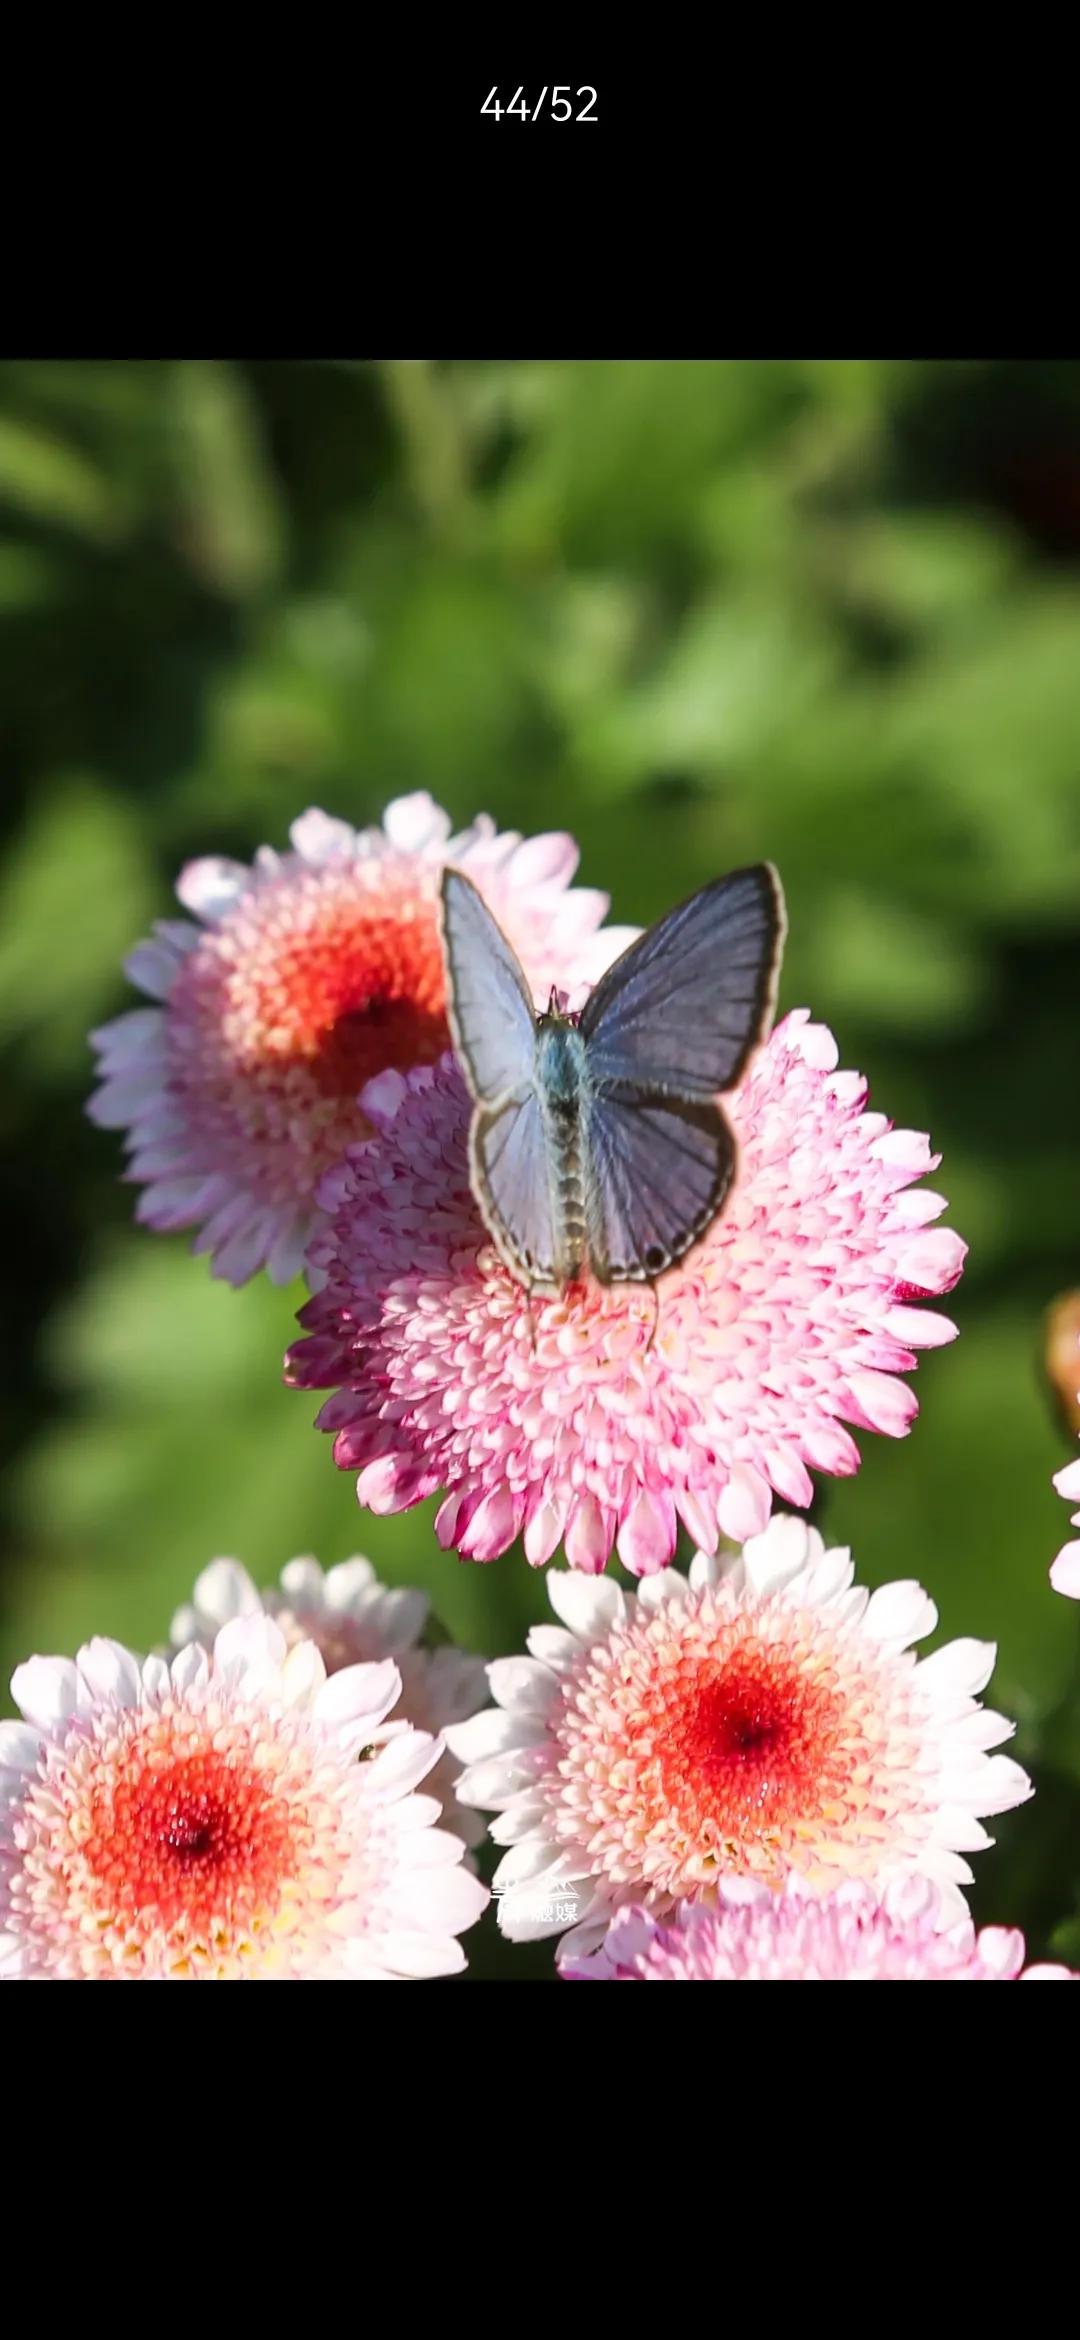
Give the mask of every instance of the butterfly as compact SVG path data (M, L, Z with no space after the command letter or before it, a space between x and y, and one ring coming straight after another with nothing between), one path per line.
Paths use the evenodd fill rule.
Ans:
M783 891L773 865L764 862L713 881L668 913L624 951L603 974L579 1015L562 1014L554 988L546 1011L538 1013L517 956L475 886L462 872L446 867L440 885L449 1026L473 1102L469 1147L471 1185L484 1221L506 1266L527 1288L558 1293L587 1267L599 1284L652 1283L690 1250L723 1208L735 1177L737 1145L717 1095L733 1085L771 1024L786 926Z

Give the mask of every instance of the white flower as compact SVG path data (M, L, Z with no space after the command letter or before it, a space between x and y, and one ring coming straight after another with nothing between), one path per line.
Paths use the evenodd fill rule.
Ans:
M210 1652L191 1644L172 1661L137 1658L113 1640L94 1639L72 1660L36 1657L17 1669L11 1687L25 1721L0 1723L0 1975L5 1979L383 1979L452 1973L465 1964L457 1936L479 1918L488 1893L462 1866L462 1842L437 1827L438 1803L415 1791L437 1758L440 1742L403 1724L377 1744L401 1686L394 1662L348 1667L328 1680L319 1651L308 1641L292 1647L269 1617L241 1618L221 1629Z
M742 1874L778 1888L793 1874L815 1895L857 1876L883 1890L893 1878L917 1874L939 1887L945 1922L966 1912L959 1886L972 1876L963 1855L990 1842L979 1816L1011 1808L1033 1792L1017 1763L986 1751L1012 1735L1013 1725L976 1701L994 1666L993 1645L956 1640L919 1663L907 1645L934 1630L937 1610L917 1583L895 1583L871 1593L854 1585L852 1561L800 1521L781 1514L734 1559L696 1557L687 1579L669 1568L642 1583L636 1598L605 1579L552 1571L548 1590L560 1624L531 1630L528 1655L499 1660L487 1669L497 1705L448 1732L450 1744L467 1766L458 1787L463 1800L495 1810L490 1835L508 1849L494 1879L501 1928L513 1940L557 1933L575 1918L574 1954L596 1945L613 1910L634 1902L659 1915L684 1899L708 1899L720 1879Z
M391 803L381 826L360 830L312 809L291 826L291 854L260 848L251 867L212 856L188 863L176 888L191 920L166 920L128 956L126 973L157 1005L130 1011L92 1035L103 1079L88 1108L99 1125L128 1131L129 1180L143 1186L137 1218L159 1231L198 1227L193 1249L211 1254L214 1274L240 1285L264 1265L275 1283L296 1276L318 1215L314 1194L322 1174L372 1128L356 1101L363 1086L382 1071L431 1063L450 1045L437 911L439 873L448 860L469 871L538 986L587 987L630 938L627 930L596 931L607 910L607 896L569 886L579 855L570 836L499 834L486 816L455 837L449 819L424 792Z
M192 1601L174 1614L169 1635L174 1649L190 1641L212 1644L216 1632L233 1618L265 1613L273 1617L289 1644L305 1639L315 1642L330 1676L343 1667L393 1657L403 1684L390 1730L404 1720L434 1735L474 1713L487 1696L485 1661L449 1645L428 1651L418 1645L429 1615L429 1599L419 1590L383 1586L368 1559L357 1555L325 1572L312 1557L296 1557L282 1570L279 1587L260 1591L237 1559L215 1559L196 1580ZM474 1846L485 1836L484 1822L458 1802L455 1791L461 1765L446 1747L426 1779L426 1792L437 1797L443 1806L443 1824L459 1833L467 1845Z

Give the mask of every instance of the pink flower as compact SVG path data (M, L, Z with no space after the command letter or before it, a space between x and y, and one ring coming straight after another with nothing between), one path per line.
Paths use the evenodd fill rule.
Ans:
M458 1794L497 1813L490 1834L508 1850L494 1878L500 1927L512 1939L537 1939L577 1922L573 1948L593 1947L615 1909L637 1903L660 1916L681 1900L711 1898L720 1879L735 1873L777 1888L793 1875L818 1897L853 1877L880 1889L912 1874L932 1881L952 1919L966 1914L959 1885L972 1877L962 1853L990 1843L979 1816L1010 1809L1033 1792L1018 1764L987 1751L1012 1735L1013 1725L977 1703L995 1661L993 1644L955 1640L919 1663L907 1646L934 1629L937 1610L916 1582L898 1582L869 1593L854 1585L851 1559L792 1516L777 1516L737 1559L695 1558L688 1578L665 1570L628 1596L613 1582L552 1570L547 1588L561 1628L538 1626L528 1634L529 1655L497 1660L487 1671L497 1705L448 1731L451 1748L466 1763Z
M448 860L466 869L487 899L540 991L555 981L571 989L591 983L629 938L626 930L596 931L607 909L606 895L568 888L579 856L570 837L499 835L485 817L458 837L428 795L418 794L389 805L382 828L359 831L312 809L293 825L291 854L261 848L252 867L211 857L188 864L176 891L199 924L166 920L130 955L125 971L159 1006L131 1011L92 1035L104 1078L88 1109L97 1123L128 1130L129 1180L144 1185L136 1216L157 1230L199 1227L193 1249L211 1254L214 1274L240 1285L263 1265L276 1283L296 1275L316 1218L315 1193L321 1174L371 1128L356 1102L361 1088L379 1071L432 1062L449 1044L437 910L438 873Z
M1080 1599L1080 1541L1074 1540L1064 1544L1050 1568L1050 1581L1054 1589L1069 1598ZM1054 1476L1053 1485L1067 1501L1080 1502L1080 1461L1075 1461ZM1072 1515L1071 1525L1080 1528L1080 1510Z
M286 1371L297 1386L338 1390L319 1414L341 1468L359 1471L359 1499L379 1513L398 1510L447 1488L435 1526L441 1543L481 1561L500 1555L521 1532L529 1561L543 1564L562 1540L574 1568L602 1571L615 1544L627 1569L645 1575L672 1557L679 1518L702 1549L715 1550L720 1533L739 1541L765 1527L774 1493L793 1505L811 1501L810 1467L846 1476L858 1469L859 1451L845 1424L904 1436L918 1408L900 1375L915 1366L914 1348L952 1340L952 1322L910 1304L956 1283L967 1247L954 1232L930 1227L945 1202L912 1183L937 1163L926 1140L866 1111L862 1076L837 1071L833 1037L798 1011L782 1021L725 1104L740 1143L740 1170L730 1201L701 1243L656 1288L573 1286L559 1300L530 1300L490 1243L470 1191L466 1146L470 1102L452 1057L403 1079L388 1074L364 1092L365 1110L382 1131L326 1177L319 1194L328 1217L309 1254L314 1279L324 1286L300 1315L309 1336L292 1347Z
M753 1879L720 1879L713 1904L681 1904L664 1923L637 1907L621 1911L596 1952L561 1966L562 1978L571 1980L788 1981L1080 1980L1063 1965L1037 1965L1024 1969L1025 1939L1018 1930L987 1926L978 1933L966 1914L941 1930L941 1914L934 1888L916 1877L888 1887L880 1899L862 1882L845 1883L824 1899L815 1899L794 1879L778 1895Z
M330 1681L314 1644L287 1642L269 1617L235 1619L217 1635L211 1653L190 1645L169 1665L159 1656L140 1662L113 1640L94 1639L72 1660L37 1657L17 1669L11 1689L26 1721L0 1723L0 1977L7 1979L381 1979L451 1973L465 1964L456 1936L479 1918L489 1895L462 1866L462 1841L437 1828L438 1803L414 1791L438 1758L440 1742L404 1723L385 1728L401 1679L393 1661L348 1667Z
M356 1556L325 1572L312 1557L295 1558L281 1572L280 1588L260 1592L246 1570L233 1558L216 1559L197 1578L191 1603L176 1611L169 1633L174 1650L193 1640L211 1646L220 1628L237 1616L272 1615L290 1648L303 1639L315 1643L329 1676L348 1666L394 1658L401 1678L401 1694L384 1733L394 1734L403 1720L432 1735L476 1712L488 1696L485 1661L449 1645L429 1650L418 1646L431 1606L422 1591L383 1586L367 1558ZM460 1765L446 1747L424 1781L426 1793L439 1799L443 1823L472 1847L484 1837L484 1824L455 1798Z

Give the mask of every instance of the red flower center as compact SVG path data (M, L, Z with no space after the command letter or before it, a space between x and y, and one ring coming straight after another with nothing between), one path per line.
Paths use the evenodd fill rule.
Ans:
M407 912L380 912L341 903L323 908L315 926L292 934L257 959L248 971L248 1015L257 1057L284 1070L291 1065L306 1065L323 1097L354 1097L367 1081L389 1067L406 1068L434 1061L451 1044L444 1009L444 971L435 915L429 904L410 902Z
M687 1661L654 1687L640 1722L653 1740L648 1776L659 1809L674 1814L693 1840L739 1843L801 1818L811 1818L842 1791L853 1758L844 1731L846 1703L831 1684L811 1675L781 1648L746 1639L725 1656Z
M117 1917L151 1916L166 1928L182 1919L196 1932L275 1907L284 1878L295 1872L302 1815L275 1800L267 1782L247 1763L211 1750L170 1757L162 1750L146 1763L136 1749L110 1791L95 1796L89 1858L101 1883L108 1886Z

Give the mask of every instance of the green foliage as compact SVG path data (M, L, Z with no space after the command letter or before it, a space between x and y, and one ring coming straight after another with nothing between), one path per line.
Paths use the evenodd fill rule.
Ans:
M714 872L768 852L787 882L792 925L783 1002L812 1004L893 1117L931 1131L945 1158L938 1180L973 1251L954 1305L962 1338L919 1370L920 1420L902 1445L866 1436L859 1477L821 1492L822 1524L852 1545L867 1581L918 1574L939 1602L942 1631L999 1638L995 1701L1019 1719L1018 1750L1039 1777L1038 1804L1000 1824L1000 1850L979 1862L978 1908L1080 1952L1078 1617L1046 1584L1066 1518L1048 1476L1071 1452L1041 1385L1041 1312L1079 1273L1075 1014L1080 958L1080 369L1070 365L842 362L6 364L0 371L0 699L6 775L0 872L0 1116L9 1164L2 1651L5 1670L32 1648L67 1649L93 1629L152 1644L207 1557L234 1550L264 1579L305 1548L331 1563L359 1544L391 1578L427 1585L444 1626L489 1652L516 1646L545 1593L518 1555L482 1570L438 1553L425 1509L383 1522L360 1516L302 1397L277 1375L299 1294L222 1290L183 1245L135 1231L116 1138L86 1124L87 1030L126 1004L120 959L154 916L169 916L174 872L187 855L278 843L309 801L363 823L399 791L428 786L461 822L483 807L507 827L574 829L587 882L610 888L617 919L643 922ZM544 1972L488 1947L483 1972Z

